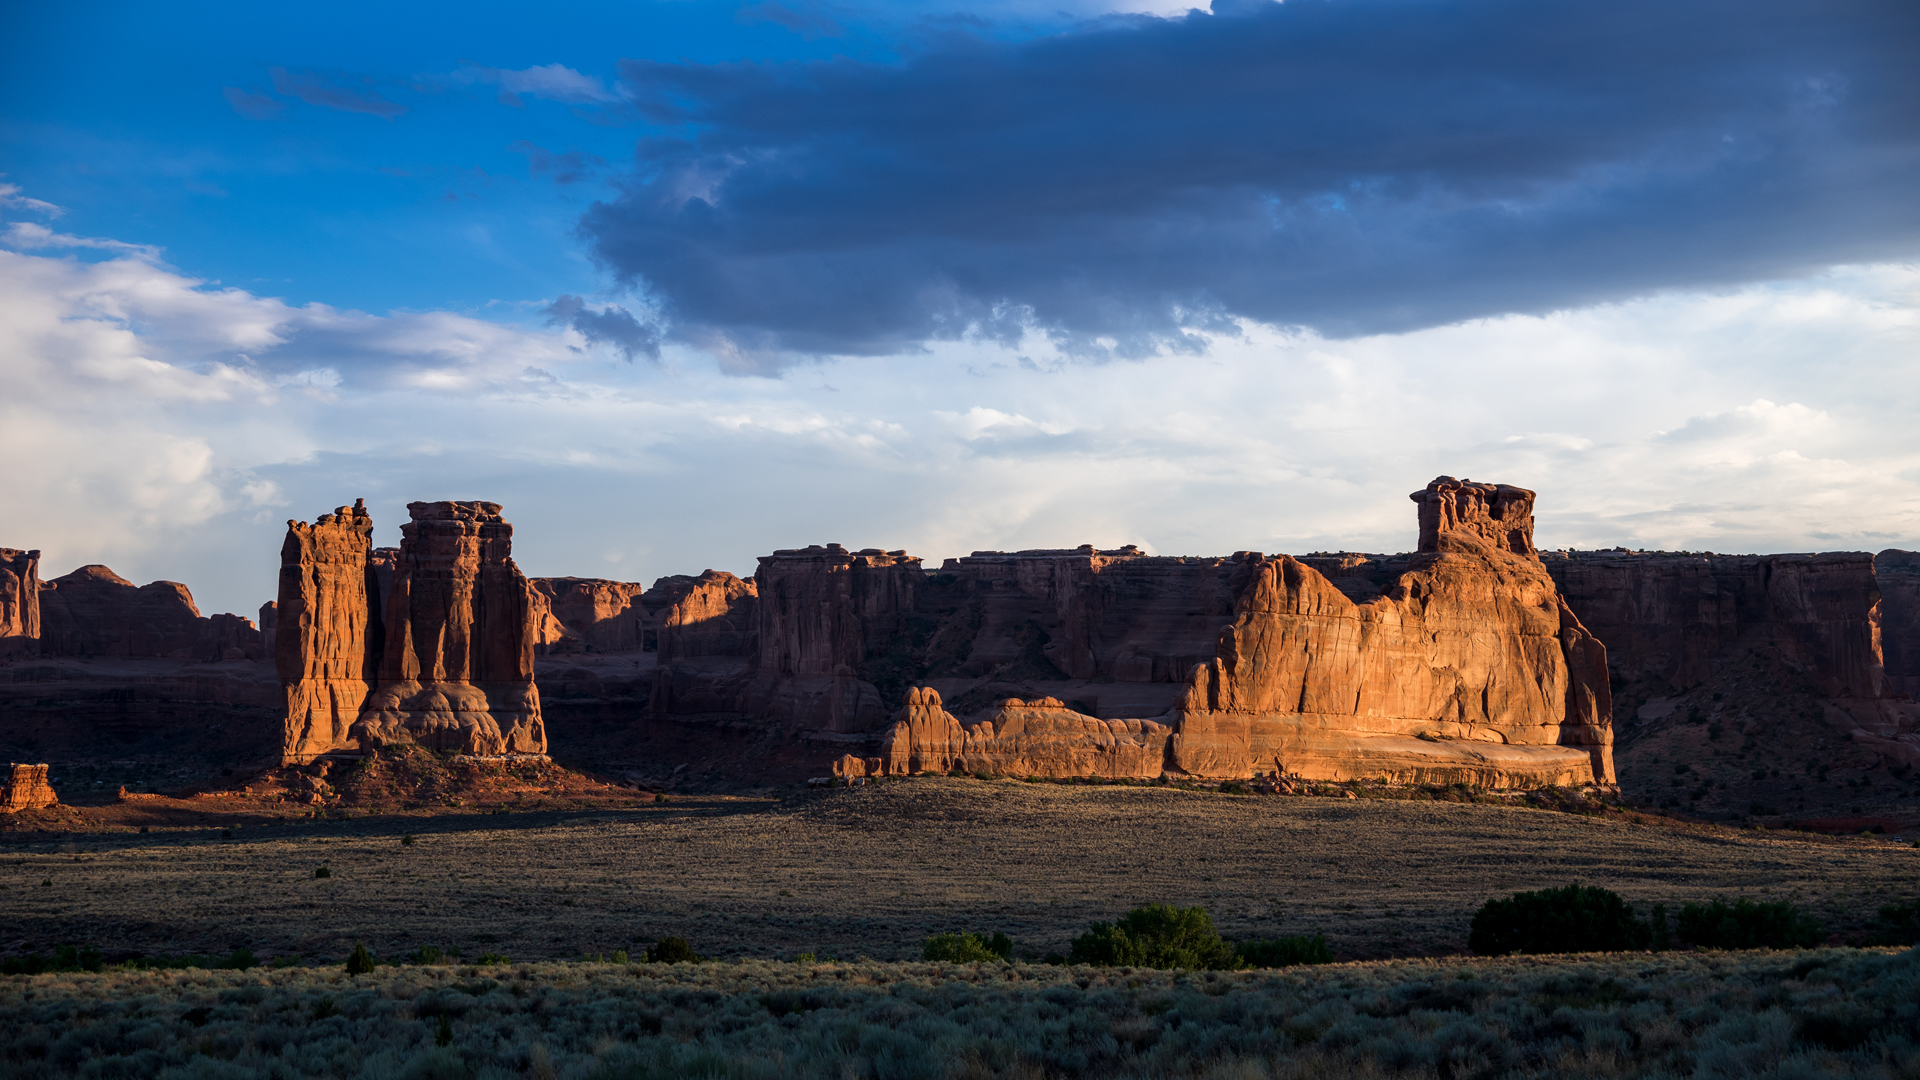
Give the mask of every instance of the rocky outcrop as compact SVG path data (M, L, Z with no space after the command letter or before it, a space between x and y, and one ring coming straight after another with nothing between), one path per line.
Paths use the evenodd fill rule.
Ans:
M5 786L0 786L0 813L12 813L57 805L57 797L48 780L49 766L45 764L11 764Z
M360 747L353 729L375 681L383 642L378 589L368 562L372 522L362 499L319 518L311 525L290 519L282 550L275 628L277 670L285 689L286 708L282 763L305 763L324 753Z
M1233 559L1094 564L1091 548L1078 553L1084 564L1056 563L1017 582L1022 595L1066 596L1059 649L1040 653L1060 676L1160 675L1137 644L1156 635L1163 649L1192 627L1171 610L1202 620L1227 589L1234 595L1231 611L1213 615L1214 645L1180 676L1185 689L1167 713L1147 719L1096 716L1055 699L1001 701L984 722L965 724L947 714L932 690L915 691L890 732L878 766L888 772L982 764L988 771L1049 776L1152 776L1169 773L1216 780L1275 772L1310 779L1378 778L1406 782L1462 782L1495 787L1613 781L1610 696L1605 649L1563 602L1531 544L1533 492L1442 477L1411 498L1419 505L1423 548L1384 592L1358 602L1312 566L1290 557L1242 553ZM1134 609L1139 592L1094 584L1116 564L1128 568L1106 580L1118 585L1132 569L1183 583L1151 619ZM1047 583L1060 575L1071 583L1056 589Z
M1920 552L1889 549L1874 556L1874 569L1880 596L1880 636L1887 693L1920 699Z
M533 593L536 654L545 655L573 653L640 651L643 647L648 621L641 600L647 589L639 583L567 577L529 579Z
M489 754L546 752L546 739L534 677L534 606L528 583L511 558L512 526L504 521L498 503L446 501L408 503L412 520L405 525L386 604L379 678L354 728L364 743L411 742L441 750Z
M1616 551L1547 552L1543 561L1573 611L1606 645L1615 677L1622 683L1647 683L1656 690L1684 689L1710 678L1715 665L1736 651L1765 650L1813 677L1829 697L1871 699L1888 695L1882 659L1881 582L1876 580L1875 558L1865 553L1728 555Z
M40 551L0 548L0 657L37 654L41 637L38 568Z
M161 580L139 587L97 563L38 585L40 638L37 654L47 657L156 658L209 661L262 658L260 637L251 620L227 613L203 618L185 584Z

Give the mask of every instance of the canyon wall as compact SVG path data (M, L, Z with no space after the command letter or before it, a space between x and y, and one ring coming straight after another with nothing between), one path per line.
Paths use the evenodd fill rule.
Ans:
M779 551L761 558L755 577L756 617L754 664L742 701L745 713L789 727L841 733L873 730L885 724L889 712L876 685L859 671L869 659L887 649L913 613L917 587L926 579L918 558L877 549L850 552L837 544Z
M1881 645L1881 590L1873 555L1853 552L1768 555L1725 555L1619 551L1548 552L1543 562L1573 609L1608 646L1615 674L1624 683L1651 679L1674 689L1706 681L1715 663L1736 649L1764 648L1815 676L1827 696L1869 699L1888 694Z
M0 548L0 657L37 653L41 636L38 571L39 551Z
M1920 700L1920 552L1889 549L1874 556L1875 575L1880 595L1880 634L1887 693Z

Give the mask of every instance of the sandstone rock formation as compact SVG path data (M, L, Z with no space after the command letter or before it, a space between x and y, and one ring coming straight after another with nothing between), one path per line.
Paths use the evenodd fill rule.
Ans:
M385 613L385 645L376 688L368 697L355 730L376 743L415 742L434 749L488 754L545 752L546 740L534 678L534 607L528 583L511 558L512 526L504 521L495 502L411 502Z
M57 797L48 780L49 766L45 764L11 764L5 786L0 787L0 813L10 813L57 805Z
M501 518L499 504L480 502L411 503L399 549L371 548L372 522L362 502L323 516L310 526L289 521L275 622L276 650L288 700L282 763L306 763L321 754L403 743L478 754L545 753L546 739L533 674L534 600L526 579L510 559L512 527Z
M383 640L378 588L368 561L373 524L362 499L320 517L311 525L290 519L282 550L275 624L276 663L287 701L282 763L306 763L327 752L359 748L354 727L377 676Z
M41 636L38 570L39 552L0 548L0 657L37 653Z
M1613 780L1606 651L1560 598L1531 544L1533 492L1502 485L1478 485L1443 477L1411 498L1420 505L1423 550L1384 593L1358 602L1300 559L1243 553L1229 560L1171 560L1139 567L1183 582L1169 607L1205 620L1212 599L1231 589L1233 610L1212 615L1215 645L1179 674L1185 687L1171 709L1151 719L1095 716L1054 699L1002 701L987 720L967 726L948 714L931 688L910 693L877 764L886 773L956 767L1041 776L1154 776L1166 772L1218 780L1275 772L1306 778L1457 782L1500 787ZM1143 634L1133 592L1106 593L1095 581L1123 557L1101 567L1087 548L1073 561L1027 562L1015 576L1023 596L1061 597L1058 642L1042 632L1039 654L1061 675L1149 678L1161 674L1155 655L1174 670L1187 623L1162 609ZM857 775L865 760L852 756L839 767ZM1083 579L1055 590L1046 582L1063 576Z

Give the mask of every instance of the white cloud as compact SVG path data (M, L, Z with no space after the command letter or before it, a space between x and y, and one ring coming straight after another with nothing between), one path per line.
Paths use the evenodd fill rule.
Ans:
M521 94L568 104L593 105L614 104L624 99L608 90L600 80L558 63L553 63L520 69L502 69L471 65L463 68L453 76L456 81L496 85L500 88L499 100L504 104L522 106Z
M59 217L65 213L65 209L54 204L22 195L19 185L0 183L0 208L9 209L21 209L51 217Z
M371 314L292 304L187 278L142 252L93 261L0 251L0 440L4 545L45 549L49 576L98 560L133 578L186 580L208 608L249 611L273 591L281 517L310 517L364 495L388 544L412 498L487 498L505 502L527 572L649 578L711 567L751 573L756 554L815 541L906 549L934 560L978 549L1135 543L1166 554L1408 548L1415 528L1406 494L1441 472L1535 487L1543 545L1789 550L1920 546L1920 383L1910 373L1920 340L1920 267L1859 267L1800 282L1465 324L1407 335L1332 341L1251 324L1204 355L1098 365L1065 362L1037 338L1010 350L977 343L943 343L924 356L837 360L772 378L730 378L712 357L670 345L658 365L633 365L545 325L513 326L450 312Z

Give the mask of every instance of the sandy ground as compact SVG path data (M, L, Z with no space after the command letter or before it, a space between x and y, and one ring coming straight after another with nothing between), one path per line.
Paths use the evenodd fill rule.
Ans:
M1431 955L1463 950L1470 914L1489 897L1572 882L1609 886L1639 906L1718 897L1788 898L1807 904L1837 932L1864 927L1881 905L1920 892L1920 850L1884 840L1661 825L1491 805L1230 795L1159 788L1093 787L931 778L783 798L680 797L669 803L494 814L395 816L126 833L7 834L0 851L0 954L88 942L117 953L223 952L244 944L260 955L338 959L359 938L383 956L429 943L526 960L612 952L676 933L714 956L911 958L931 932L1003 929L1035 955L1062 949L1087 923L1151 901L1206 905L1232 939L1325 931L1340 958Z

